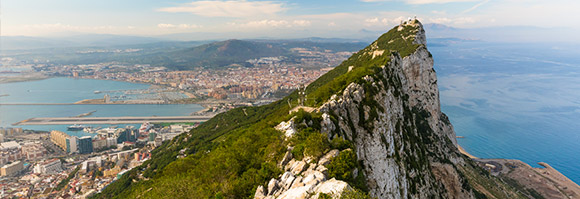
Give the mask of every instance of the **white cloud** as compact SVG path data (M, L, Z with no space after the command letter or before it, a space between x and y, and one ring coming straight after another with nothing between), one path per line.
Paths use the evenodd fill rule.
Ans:
M375 18L371 18L365 19L365 22L368 23L376 23L380 20L376 17Z
M411 4L443 4L447 3L464 2L470 2L479 1L477 0L405 0L406 3Z
M252 21L240 23L229 23L229 25L250 28L284 28L301 27L311 26L311 21L307 20L295 20L291 21L285 20L259 20L255 21Z
M157 25L158 28L171 29L194 29L202 27L194 24L168 24L162 23Z
M401 0L408 4L442 4L446 3L463 2L470 2L479 1L477 0ZM384 2L393 1L395 0L360 0L363 2Z
M284 20L260 20L258 21L250 21L245 23L237 24L237 25L245 27L255 27L253 28L262 27L279 27L288 26L288 21Z
M183 13L181 12L191 13L202 16L211 17L248 17L270 15L276 14L286 10L283 3L268 1L260 1L260 2L241 0L231 0L227 1L220 0L216 1L197 1L180 6L174 7L168 7L159 9L158 11L174 13Z
M433 23L449 25L454 26L460 26L468 24L473 24L477 22L477 20L471 17L459 17L453 18L443 17L440 17L436 18L428 18L427 21L429 23Z
M401 19L404 17L398 17L390 19L386 18L381 18L376 17L372 18L368 18L364 20L364 25L367 26L377 26L381 27L385 26L389 24L395 24L399 22L399 19Z
M431 11L432 14L439 15L445 15L448 13L445 11L440 11L435 10Z
M294 20L293 23L294 25L299 26L309 26L311 25L311 21L305 20Z

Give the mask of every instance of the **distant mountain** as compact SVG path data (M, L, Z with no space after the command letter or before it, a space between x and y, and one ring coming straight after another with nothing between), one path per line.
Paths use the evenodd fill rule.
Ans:
M2 36L0 42L2 50L15 50L32 49L45 48L66 47L71 47L77 45L75 42L64 40L35 37L19 36Z
M339 39L321 39L271 40L230 40L214 42L210 41L161 41L150 43L138 44L112 45L119 38L115 37L101 44L103 46L81 47L75 47L76 43L69 44L64 41L53 41L38 49L3 51L4 56L15 56L20 60L50 60L54 64L93 64L107 62L118 62L128 64L149 64L155 66L164 66L172 70L189 70L200 67L213 68L219 68L231 66L249 66L247 60L265 57L272 57L285 56L288 62L299 62L304 56L291 49L296 48L302 48L315 51L352 52L366 45L358 41L339 42ZM138 43L147 41L146 39L130 38L126 43ZM137 49L139 50L123 53L116 53L117 49ZM82 39L87 43L100 41L92 36L92 40ZM60 43L60 47L67 43L69 47L62 47L56 48ZM101 39L108 39L104 35ZM80 53L78 52L94 52L92 53ZM34 42L31 37L29 42ZM41 47L38 43L35 47Z
M431 23L429 24L425 24L424 27L426 31L451 31L456 30L458 29L450 26L449 26L441 24Z
M288 55L290 53L289 49L284 48L278 45L262 42L246 41L233 39L225 41L216 42L195 47L168 53L167 57L173 61L173 67L180 69L186 69L192 66L215 67L224 67L233 64L244 64L246 60L263 57L278 56Z
M47 48L59 48L82 47L101 47L112 46L131 45L151 43L159 42L168 40L149 37L120 35L100 34L76 34L76 35L52 37L39 37L17 36L2 36L1 43L2 50L25 50Z

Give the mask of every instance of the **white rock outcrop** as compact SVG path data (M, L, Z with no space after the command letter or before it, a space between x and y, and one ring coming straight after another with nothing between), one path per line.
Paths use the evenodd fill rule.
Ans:
M283 121L274 128L276 129L283 132L286 137L290 137L294 135L297 131L296 131L294 122L294 118L293 118L286 122Z
M317 199L320 193L326 194L334 198L340 198L343 191L352 189L346 182L334 179L328 179L327 170L326 166L332 158L337 156L340 152L337 150L332 150L326 154L317 162L311 161L306 158L299 160L293 159L282 165L285 171L279 178L270 180L266 187L262 186L258 187L254 196L255 199L311 199Z

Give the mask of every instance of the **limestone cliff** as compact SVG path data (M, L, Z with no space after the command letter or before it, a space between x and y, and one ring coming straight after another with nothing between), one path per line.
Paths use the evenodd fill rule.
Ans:
M361 71L363 67L372 68L372 73L365 73L361 81L351 81L339 94L333 95L316 110L323 115L321 132L327 133L329 139L341 136L353 142L358 159L362 164L362 170L370 196L380 198L476 198L468 183L468 179L461 174L457 167L465 164L463 157L459 154L456 145L455 133L446 115L441 112L436 74L433 68L433 59L426 46L425 32L420 22L415 19L405 22L353 56L349 61L353 64L343 76ZM264 196L281 198L294 190L308 189L316 194L314 187L294 186L293 190L283 189L273 195ZM404 53L388 47L406 45ZM272 179L272 182L284 181L284 177L278 180ZM263 187L256 192L261 194Z
M453 128L446 115L441 112L436 74L433 68L433 59L427 48L424 28L418 20L409 20L385 33L374 42L307 86L305 90L293 93L281 100L264 106L237 108L218 115L189 132L182 134L153 151L151 160L128 172L100 193L96 198L249 198L338 198L344 196L387 198L522 198L526 191L513 189L518 185L508 185L479 167L470 159L458 152Z
M426 47L424 30L418 21L413 21L403 26L411 26L415 29L414 44L420 45L414 52L403 58L396 52L390 54L390 61L381 66L379 73L364 77L365 82L361 84L350 83L341 95L334 96L321 107L321 111L329 113L338 117L339 133L355 143L357 155L364 165L367 181L371 195L380 198L428 198L432 197L455 198L468 198L473 197L472 193L454 185L461 185L466 179L460 178L451 164L457 164L462 162L455 147L455 134L448 119L440 110L439 95L436 76L433 66L433 60ZM376 41L365 51L369 52L389 49L380 49ZM436 172L441 170L452 176L445 179L438 179ZM369 100L373 103L364 103Z

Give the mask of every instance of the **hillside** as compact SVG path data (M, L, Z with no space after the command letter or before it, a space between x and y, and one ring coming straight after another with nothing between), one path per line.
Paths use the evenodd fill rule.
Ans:
M289 50L284 48L267 43L238 40L225 40L227 41L216 42L178 51L172 53L168 55L170 59L174 61L174 67L183 68L194 66L217 67L224 67L233 64L244 64L246 60L263 57L282 56L287 56L290 52Z
M186 42L166 41L142 44L129 44L125 45L121 42L117 42L114 37L109 41L94 41L101 43L98 45L86 44L86 47L60 46L52 46L47 44L45 48L22 50L12 50L4 52L5 55L27 62L34 62L34 60L50 60L50 63L58 65L77 65L116 62L126 65L140 64L166 67L170 70L191 70L203 67L210 69L218 69L233 66L251 66L248 60L266 57L276 57L281 58L281 63L289 65L296 64L302 67L311 67L315 68L328 67L324 63L336 65L343 55L337 56L337 53L346 52L353 52L365 46L366 44L354 41L332 40L280 40L230 40L214 42L210 41L192 41ZM322 64L303 64L314 58ZM34 41L36 45L42 45L42 40ZM122 52L127 49L130 52ZM312 54L307 53L312 50Z
M254 59L258 59L262 57L285 57L285 62L294 63L299 63L301 58L306 58L292 49L297 48L301 48L318 51L329 50L333 52L343 52L341 51L352 52L362 46L361 43L353 42L317 42L294 40L237 40L230 40L215 42L194 47L170 52L150 55L147 59L154 63L161 64L172 69L181 70L190 70L197 67L216 68L222 68L232 66L249 66L247 60Z
M525 190L517 190L479 167L470 159L458 152L456 145L455 134L447 116L440 111L439 94L432 56L427 49L424 29L419 21L411 20L390 30L375 41L314 82L307 86L305 97L295 92L281 100L265 106L239 108L220 114L188 133L183 134L155 149L152 153L153 158L142 165L133 169L101 192L95 198L249 198L318 198L337 197L366 198L370 197L385 198L525 198L529 193ZM299 99L304 99L303 110L297 107ZM219 50L208 46L203 48L214 52Z

